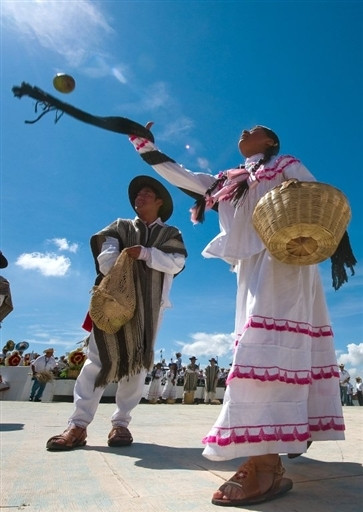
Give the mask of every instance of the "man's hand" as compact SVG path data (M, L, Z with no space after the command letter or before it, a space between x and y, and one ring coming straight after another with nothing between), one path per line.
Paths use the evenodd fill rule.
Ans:
M146 129L150 130L154 123L155 122L149 121L151 122L147 122L145 126Z
M141 245L137 245L125 249L125 250L130 257L136 260L140 255L142 247Z

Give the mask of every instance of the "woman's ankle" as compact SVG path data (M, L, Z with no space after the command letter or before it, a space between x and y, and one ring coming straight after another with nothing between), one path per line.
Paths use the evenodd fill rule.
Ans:
M265 454L267 455L253 456L251 458L255 464L258 469L266 466L267 467L273 467L279 464L280 460L280 458L279 454Z

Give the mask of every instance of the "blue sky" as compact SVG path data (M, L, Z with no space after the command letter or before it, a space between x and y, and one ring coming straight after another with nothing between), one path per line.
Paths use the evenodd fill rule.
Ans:
M89 237L117 217L134 217L127 195L128 182L137 174L154 174L133 149L126 137L90 126L64 115L56 125L51 113L32 126L23 121L36 118L31 98L14 99L11 88L23 81L35 85L66 102L99 116L118 115L143 123L154 120L153 132L159 148L192 170L216 173L241 162L236 143L241 130L261 123L272 127L280 136L281 152L298 156L318 180L339 187L349 198L353 215L348 230L358 263L355 276L336 293L331 286L329 261L320 265L334 332L338 358L353 375L363 374L362 269L362 171L359 164L363 132L363 3L358 1L187 1L1 1L1 248L10 262L0 273L10 281L15 309L1 324L1 347L7 340L28 341L32 350L40 352L50 344L59 356L75 348L87 333L80 328L87 309L94 277L94 266L89 247ZM181 192L168 186L173 195L175 210L170 222L182 230L189 254L185 271L175 279L171 296L174 308L166 312L156 345L156 360L162 354L168 362L177 350L182 352L184 363L194 354L203 367L211 356L219 356L220 366L228 366L231 356L235 295L235 277L223 261L203 259L200 252L218 230L217 214L209 212L204 225L192 226L188 211L193 201ZM76 79L76 89L69 95L53 90L52 79L57 72L67 72Z

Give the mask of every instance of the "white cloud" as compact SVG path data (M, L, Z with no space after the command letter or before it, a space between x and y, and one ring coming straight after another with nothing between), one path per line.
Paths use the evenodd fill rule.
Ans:
M191 335L193 341L190 343L179 343L181 346L181 353L197 357L206 356L211 356L211 355L220 357L230 355L234 345L235 337L233 334L216 333L212 334L202 332L198 332Z
M347 353L338 352L337 357L339 364L343 363L348 371L352 377L360 375L363 379L363 343L355 344L356 343L351 343L347 345Z
M29 333L26 339L29 343L35 343L38 345L46 345L50 343L55 346L55 345L67 347L71 347L83 343L83 341L87 336L82 337L82 334L79 329L75 329L65 324L60 326L55 323L51 325L48 322L43 324L27 324L27 329Z
M133 113L137 113L153 112L158 110L159 114L163 109L170 114L170 111L176 109L175 101L169 93L167 83L160 81L148 85L146 89L143 85L139 87L134 81L133 86L133 91L138 99L133 102L123 103L118 106L121 111L132 111ZM119 66L118 69L122 74L123 77L126 71ZM187 124L190 124L189 119ZM176 121L177 124L180 121ZM160 135L158 137L160 140Z
M235 338L234 334L216 333L213 334L202 332L191 333L192 342L188 342L181 341L177 342L180 351L188 357L193 355L198 358L211 356L226 357L231 357L233 351ZM337 351L337 359L339 364L344 363L352 378L359 375L363 378L363 343L356 344L351 343L347 345L347 352Z
M68 251L74 253L76 253L79 247L77 243L72 243L68 242L66 238L53 238L53 239L49 241L53 243L58 247L59 250Z
M2 12L3 26L16 32L17 36L25 38L29 48L36 52L36 42L41 46L62 56L66 61L66 65L90 77L97 78L112 76L123 85L127 84L132 76L132 71L123 63L118 62L118 57L111 53L109 43L112 36L112 44L117 34L111 24L111 18L107 19L104 13L108 11L101 3L88 0L28 0L19 2L13 1L2 2ZM147 112L164 111L170 120L170 113L174 112L173 118L177 120L169 124L165 123L163 133L157 135L159 140L165 140L188 133L194 126L194 121L182 115L178 116L180 106L168 89L168 83L161 81L151 84L139 86L133 81L132 86L133 91L138 97L137 101L120 106L121 111L129 110L134 113ZM65 70L58 67L54 72L62 72ZM144 59L150 60L150 56L144 55Z
M127 67L123 64L118 64L114 65L109 63L110 60L112 60L112 56L102 55L99 49L97 55L88 55L87 63L84 63L81 69L84 74L92 78L101 78L109 76L113 76L122 84L126 84L128 81L127 77L128 71Z
M182 135L183 134L187 134L190 130L190 129L194 127L194 121L186 116L181 116L174 121L167 123L164 127L162 133L159 134L158 137L159 140L168 140L173 137Z
M2 2L2 16L15 31L32 40L37 40L40 45L65 57L69 65L76 67L86 61L90 54L104 53L98 47L102 48L104 37L114 32L96 3L88 0L82 0L66 1L62 0L52 1L47 0L39 1L29 0L22 2Z
M147 94L145 94L143 102L143 107L148 110L155 110L161 107L165 107L171 102L171 98L167 89L167 86L165 82L156 82L148 87Z
M71 262L69 258L52 253L44 253L34 252L32 253L24 253L19 256L15 263L17 265L26 270L37 270L43 275L48 277L52 276L61 277L66 275L71 265Z
M121 65L117 65L119 66L114 66L111 70L112 73L119 82L123 84L127 83L127 81L125 73L125 67Z
M211 172L211 170L209 166L209 162L208 159L202 157L198 157L197 160L199 168L203 170L205 172Z

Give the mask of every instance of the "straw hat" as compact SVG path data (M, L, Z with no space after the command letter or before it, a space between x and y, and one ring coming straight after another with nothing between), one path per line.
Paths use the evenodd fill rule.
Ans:
M173 204L171 196L167 189L157 180L149 176L141 175L136 177L130 182L128 191L129 197L130 202L132 207L135 211L135 200L138 193L142 188L147 187L151 188L156 192L157 196L162 199L163 203L159 210L159 216L164 223L172 214L173 210Z

